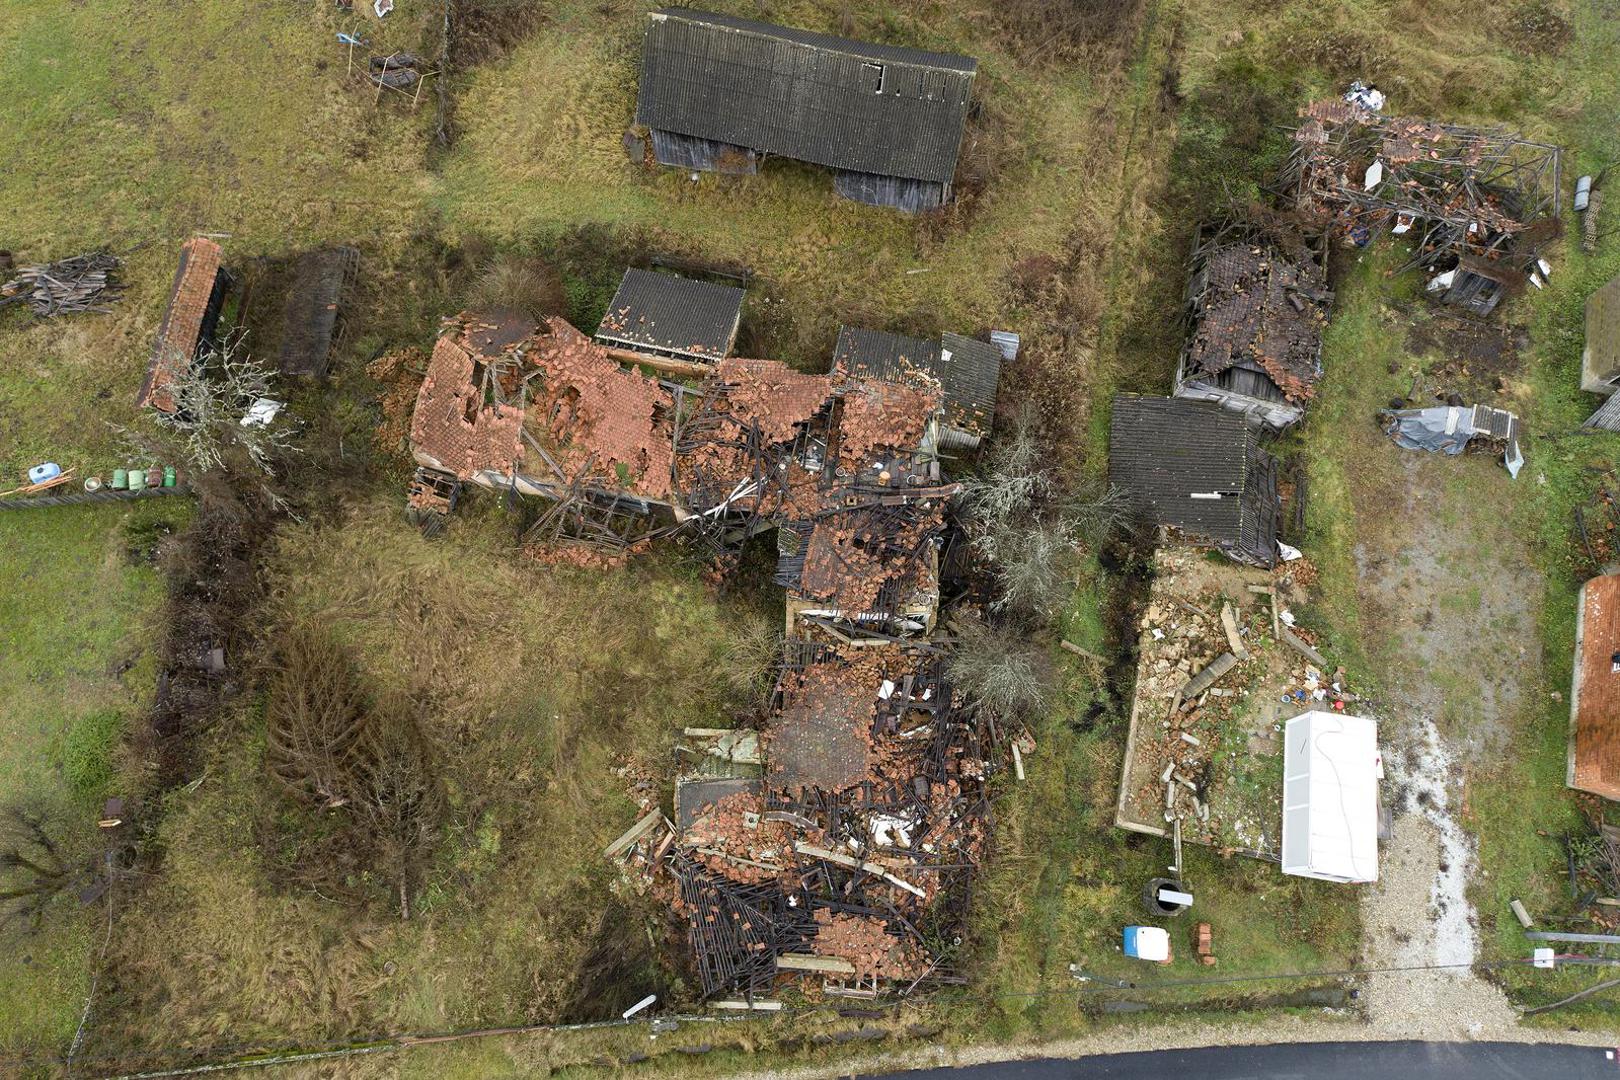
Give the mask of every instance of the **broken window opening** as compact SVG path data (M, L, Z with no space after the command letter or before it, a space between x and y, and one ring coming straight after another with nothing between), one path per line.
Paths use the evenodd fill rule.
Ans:
M884 92L886 77L886 65L878 63L863 62L862 67L863 80L877 95Z

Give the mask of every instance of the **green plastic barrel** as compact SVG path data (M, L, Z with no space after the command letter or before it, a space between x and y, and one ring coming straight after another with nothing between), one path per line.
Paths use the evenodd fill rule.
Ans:
M113 470L111 486L113 490L125 490L129 487L127 470L123 468L117 468Z
M145 470L139 469L131 469L128 473L128 486L130 490L140 490L146 486L146 474Z
M175 467L171 466L165 466L163 472L163 477L162 486L166 488L171 488L176 486L177 480L177 475Z

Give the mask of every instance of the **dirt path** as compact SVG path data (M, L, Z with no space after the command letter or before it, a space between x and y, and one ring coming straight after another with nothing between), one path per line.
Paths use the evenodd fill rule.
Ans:
M1395 812L1393 835L1383 852L1380 882L1363 897L1363 959L1368 967L1451 967L1370 976L1364 995L1370 1025L1394 1037L1497 1038L1515 1025L1516 1012L1497 988L1468 970L1476 958L1477 921L1466 894L1475 865L1473 842L1456 817L1465 800L1469 771L1505 746L1527 687L1537 675L1533 650L1540 590L1525 543L1508 525L1506 484L1534 482L1527 476L1515 482L1492 460L1482 457L1453 459L1388 448L1387 453L1400 454L1394 490L1380 492L1373 507L1357 508L1361 539L1357 546L1358 593L1369 657L1379 666L1386 697L1379 717L1386 760L1386 792Z

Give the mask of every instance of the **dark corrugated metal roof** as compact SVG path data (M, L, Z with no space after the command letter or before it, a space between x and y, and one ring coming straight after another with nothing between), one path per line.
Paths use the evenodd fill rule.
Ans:
M992 419L1002 357L999 347L952 333L945 333L939 344L902 335L845 326L840 329L833 362L844 365L853 373L862 373L885 379L899 379L908 370L924 370L939 380L944 393L945 420L949 426L978 435L988 432Z
M744 294L743 289L633 268L628 269L595 334L597 340L634 349L638 348L706 360L722 359L729 354L737 333Z
M1214 403L1175 398L1122 395L1114 399L1110 433L1110 482L1127 492L1161 524L1214 543L1239 558L1269 565L1275 561L1279 506L1273 459L1259 447L1257 429L1243 416Z
M860 42L738 18L676 7L649 13L636 120L646 126L750 148L847 170L949 183L954 173L977 62L971 58Z

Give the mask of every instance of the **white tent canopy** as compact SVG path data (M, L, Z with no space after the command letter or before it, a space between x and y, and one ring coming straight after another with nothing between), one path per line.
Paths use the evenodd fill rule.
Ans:
M1378 784L1380 768L1375 721L1333 712L1313 711L1290 719L1285 726L1282 844L1282 871L1288 874L1342 882L1369 882L1377 880Z

